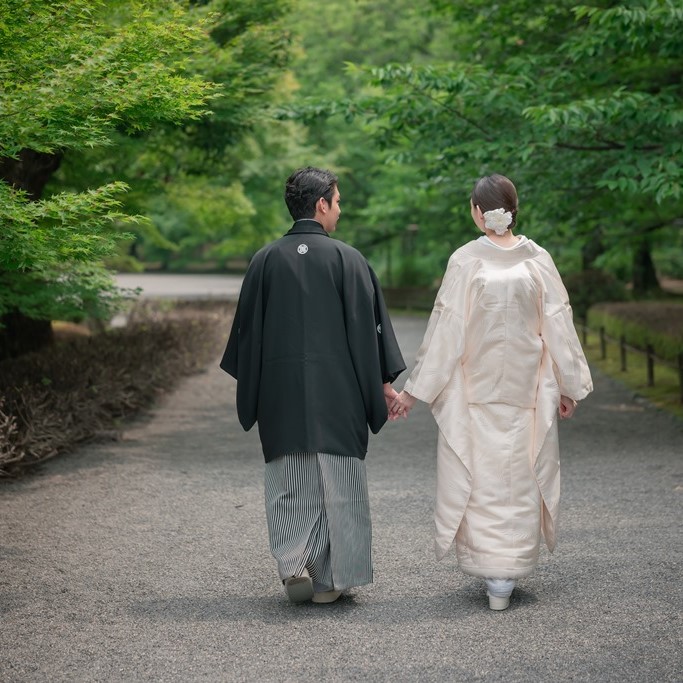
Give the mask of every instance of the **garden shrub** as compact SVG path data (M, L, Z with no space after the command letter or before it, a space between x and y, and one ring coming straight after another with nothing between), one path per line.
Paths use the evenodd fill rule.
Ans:
M82 336L59 343L42 351L28 354L0 363L0 476L7 476L66 451L76 444L100 435L116 434L122 420L135 416L151 406L160 394L173 388L182 377L200 371L219 355L226 340L233 308L227 303L204 303L192 302L171 308L157 304L143 304L130 311L128 326L89 336Z

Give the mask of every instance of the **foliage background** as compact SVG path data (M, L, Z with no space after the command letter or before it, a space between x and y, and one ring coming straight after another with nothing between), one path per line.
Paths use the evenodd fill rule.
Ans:
M414 49L398 35L391 42L399 53L376 65L362 58L346 73L357 77L344 97L318 97L291 112L309 121L339 117L356 122L381 151L374 156L380 177L363 210L372 227L382 224L402 242L400 253L404 276L433 274L433 254L440 259L472 235L466 196L477 177L496 171L511 176L518 186L521 200L521 230L551 250L564 273L592 268L606 270L642 294L658 289L651 260L654 253L661 273L679 275L682 215L681 188L681 43L676 37L682 25L682 10L672 2L595 3L591 8L564 1L550 5L520 1L498 4L433 2L429 17L410 17L411 35L421 37ZM418 243L404 232L412 224L420 226ZM362 3L369 16L382 3Z
M540 4L529 1L456 3L436 0L418 6L406 0L331 0L323 4L308 0L151 0L81 0L52 2L8 0L0 7L0 178L0 220L0 315L6 327L12 315L32 319L106 317L118 300L107 269L225 270L243 268L256 250L286 230L289 222L282 199L283 180L294 168L308 164L330 167L339 175L344 208L338 236L363 250L387 285L434 286L451 251L476 235L469 216L468 195L476 178L499 171L514 179L521 197L520 231L547 247L587 307L594 299L619 297L659 295L658 276L683 277L683 200L681 193L683 46L683 9L669 0Z

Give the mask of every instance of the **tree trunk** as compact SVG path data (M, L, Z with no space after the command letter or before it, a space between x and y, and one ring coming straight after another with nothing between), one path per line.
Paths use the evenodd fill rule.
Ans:
M583 245L581 250L582 256L582 270L586 271L595 269L595 262L599 256L603 254L605 250L601 237L601 230L598 229L589 236Z
M650 244L648 240L642 240L635 248L633 260L633 290L634 296L639 297L661 292L661 287L656 272L652 258Z
M41 198L45 186L61 163L62 155L39 152L29 149L22 149L18 155L18 159L13 159L8 157L0 158L0 178L15 188L26 191L31 199L35 201Z
M40 199L47 183L61 163L62 154L49 154L28 149L22 149L16 159L6 157L0 158L0 179L17 189L24 190L32 201L36 201ZM13 309L0 318L0 359L11 357L39 349L52 343L53 339L51 321L33 319L25 315L19 309Z
M4 315L1 320L3 326L0 330L0 360L14 357L40 349L54 341L51 321L31 319L16 309Z

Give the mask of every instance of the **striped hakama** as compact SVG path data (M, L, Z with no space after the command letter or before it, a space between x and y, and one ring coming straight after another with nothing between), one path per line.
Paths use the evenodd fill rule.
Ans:
M281 580L300 575L305 567L312 579L315 592L342 590L372 582L371 526L365 462L358 458L318 453L285 455L265 464L265 501L271 552L277 561Z

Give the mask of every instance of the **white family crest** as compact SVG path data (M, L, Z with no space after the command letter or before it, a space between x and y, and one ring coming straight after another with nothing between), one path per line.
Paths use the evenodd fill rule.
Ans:
M382 334L382 328L381 323L377 325L377 332L380 334Z
M304 255L302 254L306 254L308 251L308 246L305 244L300 244L297 248L298 253Z

